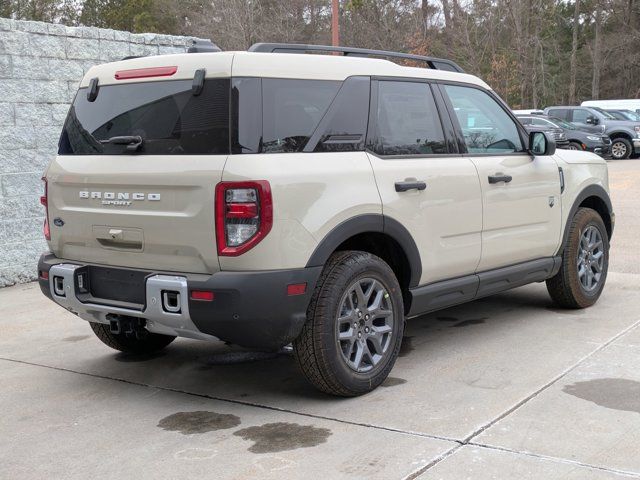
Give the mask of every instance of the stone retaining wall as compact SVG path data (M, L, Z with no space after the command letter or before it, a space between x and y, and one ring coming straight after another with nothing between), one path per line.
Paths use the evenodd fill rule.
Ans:
M42 189L41 175L56 152L60 131L79 81L91 66L132 56L152 55L183 52L194 38L152 34L132 34L128 32L86 27L67 27L60 25L0 18L0 287L35 279L37 258L47 248L41 231L45 212L38 202Z

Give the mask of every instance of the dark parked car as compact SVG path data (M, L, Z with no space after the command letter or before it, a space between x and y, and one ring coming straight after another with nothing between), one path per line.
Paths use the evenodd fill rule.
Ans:
M611 139L606 135L582 130L577 126L571 123L558 118L538 115L518 115L517 117L526 128L530 125L535 127L544 128L551 128L562 129L568 142L567 149L588 151L593 152L601 156L606 158L611 156Z
M523 125L527 131L531 132L534 131L542 131L550 133L556 142L556 147L562 149L571 149L571 146L563 129L551 122L533 122L540 118L545 118L535 113L534 115L517 115L517 117Z
M624 159L628 158L633 154L640 154L640 121L620 120L610 113L600 108L594 107L572 106L555 106L545 108L545 114L552 117L556 117L575 124L581 129L607 135L612 139L611 154L613 159Z

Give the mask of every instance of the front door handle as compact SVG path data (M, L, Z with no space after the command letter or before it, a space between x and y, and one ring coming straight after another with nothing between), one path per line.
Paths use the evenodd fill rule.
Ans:
M395 183L395 192L405 192L409 190L413 190L413 189L421 191L426 189L427 185L424 181L408 180L410 181L403 181Z
M495 184L501 182L503 182L508 183L512 181L512 176L508 175L500 174L494 174L496 175L492 175L488 176L489 185L490 184Z

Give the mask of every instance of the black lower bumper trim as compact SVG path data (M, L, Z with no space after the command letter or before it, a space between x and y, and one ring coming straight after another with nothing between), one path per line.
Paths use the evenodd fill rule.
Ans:
M267 350L274 350L291 343L299 334L306 320L307 308L321 271L323 267L308 267L299 269L239 272L223 271L210 275L160 271L153 272L145 271L147 275L162 274L177 275L186 278L189 292L193 290L204 290L213 292L214 296L212 301L188 299L189 315L193 323L200 332L214 336L228 342L246 347ZM58 258L49 253L41 256L38 266L40 288L45 295L52 299L49 281L43 278L52 266L60 263L87 264ZM143 278L134 274L137 270L118 267L108 267L112 271L119 270L121 274L110 276L111 284L104 288L114 288L113 282L118 278ZM306 292L298 295L288 295L287 285L306 283ZM99 302L92 298L92 302L110 305L109 301Z

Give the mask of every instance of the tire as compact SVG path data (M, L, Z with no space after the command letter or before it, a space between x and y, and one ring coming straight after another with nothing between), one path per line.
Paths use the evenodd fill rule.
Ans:
M136 354L144 354L153 353L163 349L173 341L176 337L147 332L142 336L131 333L123 333L115 334L110 331L110 326L102 323L90 322L90 326L97 337L106 345L116 350L127 353Z
M605 284L608 270L609 252L609 243L607 231L603 221L599 214L595 210L588 208L579 208L571 222L568 241L564 251L560 270L555 276L546 281L548 292L555 303L562 307L575 309L588 307L594 304L600 296ZM599 239L591 234L599 236L600 247L597 247ZM591 255L586 255L584 251L591 251ZM588 247L593 244L597 246Z
M619 160L626 159L630 157L632 153L632 146L630 141L622 137L612 139L611 150L611 155L614 160Z
M569 143L568 149L570 150L574 150L583 151L582 145L580 143L572 141L572 142Z
M346 397L357 396L372 391L384 381L393 367L399 353L404 330L404 308L400 286L391 268L380 258L367 252L355 251L342 251L332 255L323 269L307 311L307 320L300 335L293 343L295 358L305 377L318 389L329 394ZM378 314L374 313L374 308L361 308L365 303L367 307L379 306ZM362 293L360 298L356 292L359 285Z

